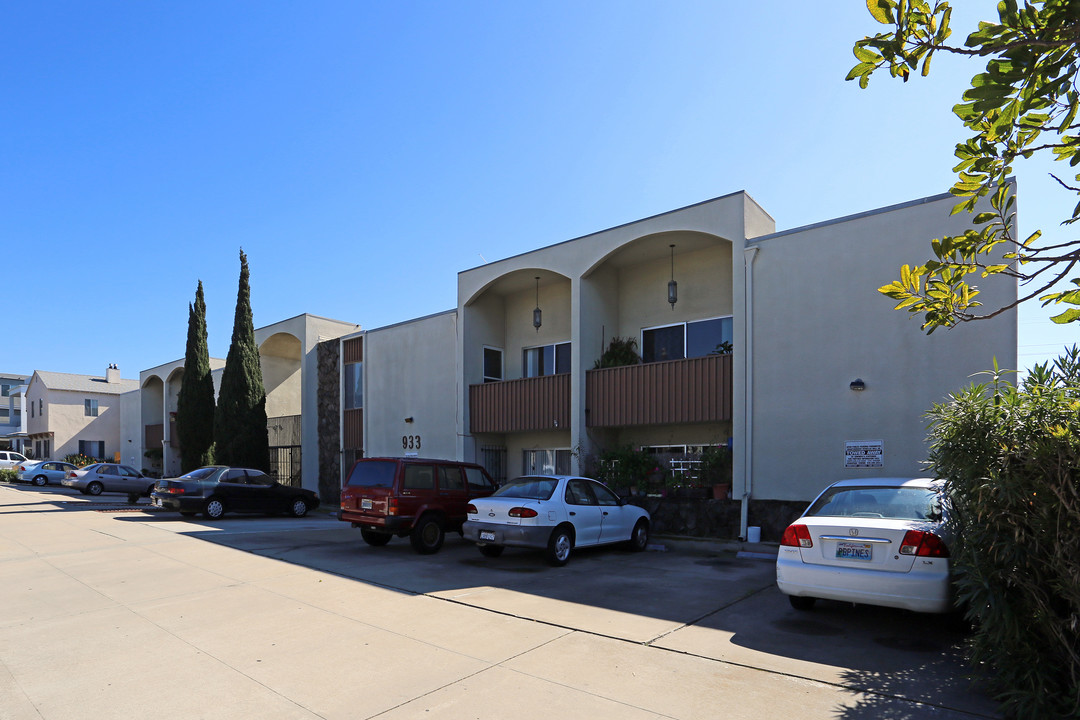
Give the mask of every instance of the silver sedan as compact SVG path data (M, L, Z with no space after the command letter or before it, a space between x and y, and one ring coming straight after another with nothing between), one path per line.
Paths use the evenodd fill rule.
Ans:
M26 461L19 464L14 468L17 474L17 480L21 482L30 482L36 486L43 486L49 484L59 484L71 472L77 470L76 466L70 463L61 461Z

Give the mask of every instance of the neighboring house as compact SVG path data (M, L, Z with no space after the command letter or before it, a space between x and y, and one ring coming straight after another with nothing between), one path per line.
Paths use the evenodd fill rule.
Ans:
M26 421L26 454L37 459L60 458L79 453L95 458L113 460L120 455L127 464L133 449L123 437L124 416L130 416L138 387L138 381L121 379L119 367L110 364L104 377L40 371L35 371L26 388L24 413Z
M6 373L0 373L0 448L11 449L22 453L26 434L25 419L22 414L23 396L29 376Z
M1001 367L1016 368L1016 311L926 336L914 319L876 291L897 277L900 266L928 256L930 240L968 229L971 216L950 214L956 198L945 194L778 233L772 218L743 191L460 272L457 310L342 338L339 366L342 390L339 437L344 467L357 455L418 455L479 461L499 478L535 472L581 472L601 451L630 444L665 459L720 443L732 446L734 457L733 497L743 501L743 535L750 515L790 511L836 480L849 477L919 475L927 455L924 412L997 360ZM633 338L644 363L625 367L593 369L612 338ZM981 299L989 309L1007 305L1018 297L1015 280L999 277L980 282Z
M266 407L271 455L271 474L281 482L302 486L314 490L318 489L317 368L317 344L357 330L358 324L303 314L255 329L255 341L259 348L264 387L267 396ZM178 398L184 371L184 358L141 371L138 383L140 394L138 408L140 433L136 439L143 466L173 477L180 473L180 450L175 424ZM210 363L216 393L219 389L225 360L211 357Z

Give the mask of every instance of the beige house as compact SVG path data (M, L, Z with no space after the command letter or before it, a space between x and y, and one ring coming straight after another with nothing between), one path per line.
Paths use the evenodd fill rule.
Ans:
M19 452L23 452L26 439L26 426L25 419L22 413L23 399L29 377L22 375L7 373L0 373L0 448L11 449Z
M317 387L318 381L317 344L359 329L357 324L304 314L255 329L255 341L259 348L264 387L267 395L266 407L271 454L271 471L280 481L318 490ZM180 450L175 425L178 398L184 371L184 360L180 359L142 371L138 383L140 388L138 414L141 431L136 439L147 466L169 477L180 473ZM220 380L225 364L225 359L211 358L210 362L216 393L220 388Z
M941 195L777 233L773 219L745 192L739 192L460 272L457 310L343 339L342 380L360 388L362 412L342 406L342 449L374 455L421 455L482 461L499 478L534 472L579 472L603 450L630 444L666 460L714 445L730 445L735 460L732 497L742 501L743 535L752 505L804 503L832 481L851 477L920 475L926 455L924 412L996 360L1001 367L1016 368L1017 312L925 336L917 322L876 291L896 277L900 266L927 257L930 239L965 231L971 216L950 214L956 198ZM593 367L613 338L633 339L643 363L601 370ZM1006 306L1018 297L1015 281L997 277L980 283L986 307Z
M61 459L68 455L80 453L93 458L113 460L118 457L130 465L133 452L123 440L123 416L130 415L137 400L138 381L121 379L119 368L114 365L108 367L104 376L95 376L39 371L35 371L26 387L23 412L25 416L27 437L24 447L32 457Z

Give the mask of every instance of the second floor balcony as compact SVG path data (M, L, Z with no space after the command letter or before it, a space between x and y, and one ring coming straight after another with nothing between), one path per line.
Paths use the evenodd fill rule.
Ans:
M499 433L570 429L570 374L559 374L471 385L469 389L470 433Z

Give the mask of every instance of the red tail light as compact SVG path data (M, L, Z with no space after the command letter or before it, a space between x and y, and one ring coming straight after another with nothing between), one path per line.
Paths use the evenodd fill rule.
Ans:
M26 472L26 467L21 465L14 469L16 469L16 471L21 472Z
M72 471L68 473L67 478L72 479L79 477L75 471Z
M947 546L938 536L932 533L918 530L909 530L905 535L900 548L900 554L927 557L937 557L946 558L950 556Z
M522 518L533 518L539 516L536 510L530 508L520 507L513 507L508 513L509 517Z
M185 488L181 486L170 486L165 489L168 494L185 494Z
M398 514L399 509L398 502L397 498L389 497L387 503L387 516L394 516Z
M781 540L781 545L786 546L806 548L813 548L813 543L808 529L805 525L799 524L792 524L786 528Z
M467 506L467 514L478 514L478 511L476 507L471 503L470 502Z

